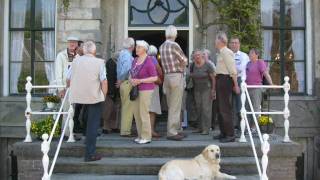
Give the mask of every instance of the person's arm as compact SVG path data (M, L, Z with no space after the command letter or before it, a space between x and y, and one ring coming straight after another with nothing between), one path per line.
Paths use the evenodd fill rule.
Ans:
M229 73L232 78L233 82L233 89L236 94L238 94L240 93L240 89L238 85L237 78L237 72L235 63L234 59L234 55L233 53L223 52L222 51L221 55L224 62Z
M163 74L161 66L160 67L159 63L156 64L156 69L158 77L157 81L156 82L157 84L161 84L163 79Z
M106 78L105 80L101 81L100 85L101 83L101 89L104 95L105 98L108 92L108 82Z
M214 73L211 73L209 74L212 86L211 89L211 99L214 99L212 100L216 99L216 86L215 88L216 84L215 75Z
M130 69L131 69L132 61L132 56L128 53L126 53L121 56L120 56L119 60L117 64L117 79L118 77L117 83L117 87L119 87L125 77L126 76L127 76Z
M270 75L268 70L265 70L263 74L264 76L267 80L270 85L273 85L272 79Z
M106 97L108 90L108 83L106 75L106 68L104 62L100 69L99 76L100 81L101 89L104 95L104 97Z
M61 85L65 84L63 82L63 75L64 71L63 64L64 59L63 58L63 54L61 53L60 52L57 56L55 63L55 73L56 85ZM63 98L65 94L65 88L58 88L58 94L60 98Z
M181 66L185 67L187 64L188 60L186 56L178 44L177 44L173 46L173 51L176 57L179 61L181 65Z

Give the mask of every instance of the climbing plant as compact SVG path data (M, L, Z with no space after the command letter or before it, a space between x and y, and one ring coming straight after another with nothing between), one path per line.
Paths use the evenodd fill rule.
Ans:
M68 11L70 6L70 0L62 0L63 10L66 15Z
M228 33L229 37L232 36L236 36L240 38L242 46L241 47L242 51L248 52L251 47L261 48L261 30L260 7L260 0L199 0L197 4L195 0L191 0L195 10L199 23L199 27L198 29L201 34L203 38L207 38L205 36L209 27L214 25L219 27L219 29L224 30ZM208 13L217 13L217 18L210 20L204 20ZM209 3L212 3L214 6L214 12L210 12L204 13L208 7Z

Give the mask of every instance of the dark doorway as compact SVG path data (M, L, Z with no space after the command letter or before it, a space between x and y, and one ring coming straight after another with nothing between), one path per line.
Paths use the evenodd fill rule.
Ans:
M129 37L133 37L136 40L144 40L150 44L156 46L158 49L161 45L165 40L165 31L163 30L135 30L133 31L129 30L128 33ZM184 30L180 30L182 31L178 31L178 36L176 40L176 41L187 56L188 56L189 52L189 35L188 31Z

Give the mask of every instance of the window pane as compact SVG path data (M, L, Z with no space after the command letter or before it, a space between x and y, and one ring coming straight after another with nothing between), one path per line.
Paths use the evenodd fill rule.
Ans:
M53 85L54 83L54 62L38 62L34 63L34 75L33 79L35 80L32 82L36 85ZM46 93L50 92L50 90L46 89L37 89L36 88L35 93Z
M291 90L293 92L304 92L305 88L305 66L303 62L292 62L292 61L286 63L286 76L289 76L290 80Z
M55 0L36 0L35 3L35 26L38 28L54 28L55 22Z
M285 15L286 21L286 25L289 27L304 27L305 25L305 19L304 0L287 0L285 1L286 7Z
M262 25L265 26L272 26L279 27L280 19L280 1L278 0L261 0L261 9Z
M31 66L30 61L23 61L20 63L10 63L10 93L12 94L16 94L25 93L25 89L26 77L31 75Z
M55 60L55 56L54 52L55 48L55 40L54 35L55 35L54 31L39 31L35 33L35 57L36 61L53 61Z
M19 62L26 61L26 60L30 61L31 57L31 43L30 32L28 31L14 31L10 33L10 61Z
M263 33L263 54L262 58L265 60L270 60L279 61L280 59L280 31L276 30L264 30Z
M168 24L183 25L188 26L188 0L174 0L169 1L163 0L130 0L130 6L129 10L130 14L129 16L130 20L130 25L159 25Z
M285 59L286 61L299 60L304 60L305 58L305 52L304 35L304 31L302 30L293 30L289 31L285 31L285 53Z
M31 5L30 0L11 0L10 3L11 1L10 7L11 5L10 14L10 27L13 28L19 28L30 27L30 22L29 20L31 13L30 9Z

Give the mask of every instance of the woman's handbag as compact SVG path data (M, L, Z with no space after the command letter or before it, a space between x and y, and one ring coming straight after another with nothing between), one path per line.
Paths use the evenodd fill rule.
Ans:
M133 86L131 90L130 89L130 94L129 94L131 102L132 101L133 101L137 99L139 95L139 91L138 84L137 86ZM147 58L142 65L140 69L134 72L131 71L130 74L131 72L131 78L136 78L144 66L144 65L147 60Z

